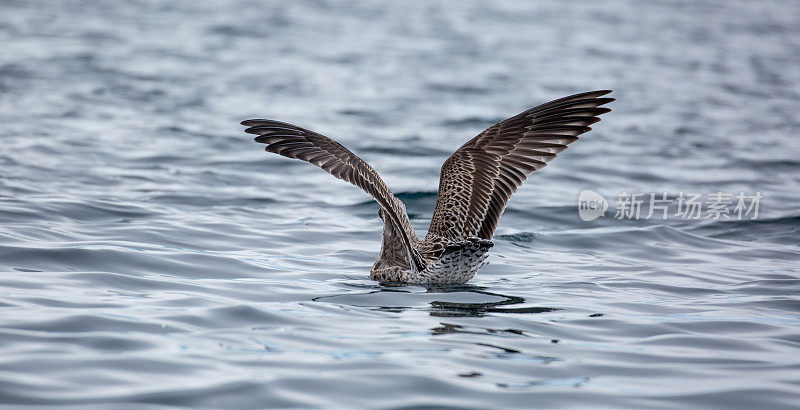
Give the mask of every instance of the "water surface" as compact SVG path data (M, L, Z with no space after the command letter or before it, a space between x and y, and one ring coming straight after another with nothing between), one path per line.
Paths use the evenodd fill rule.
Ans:
M525 6L510 2L299 2L5 1L0 6L0 383L0 405L127 407L488 407L790 408L800 401L800 171L800 2L539 2ZM614 112L518 191L501 221L488 266L461 288L383 287L367 278L379 248L380 226L376 206L362 192L306 164L264 153L237 125L243 118L266 117L292 122L332 136L370 162L405 203L421 235L433 211L440 165L455 148L490 124L544 101L597 87L615 89ZM762 193L757 220L618 220L612 214L592 222L579 220L575 200L585 188L611 199L622 192Z

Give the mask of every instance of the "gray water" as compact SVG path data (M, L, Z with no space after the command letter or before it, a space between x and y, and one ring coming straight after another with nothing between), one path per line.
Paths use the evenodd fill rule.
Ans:
M174 406L238 408L271 407L486 407L792 408L800 401L800 138L800 3L795 1L575 2L281 2L31 1L0 1L0 405L135 408ZM420 234L424 233L434 206L440 165L452 151L490 124L553 98L600 87L614 89L613 112L549 166L532 177L513 198L499 226L490 262L466 287L383 287L367 278L380 244L377 206L359 190L307 164L265 153L237 123L255 116L292 122L335 138L370 162L405 203ZM758 219L615 219L614 198L622 192L762 193ZM578 218L577 197L586 188L612 200L606 217L587 223Z

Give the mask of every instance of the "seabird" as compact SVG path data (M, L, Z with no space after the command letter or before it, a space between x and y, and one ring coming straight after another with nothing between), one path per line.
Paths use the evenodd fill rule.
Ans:
M463 284L470 280L485 263L495 229L510 197L531 173L542 168L582 134L592 129L588 126L601 120L598 116L611 110L602 106L615 100L603 97L612 90L599 90L572 95L534 107L489 127L455 151L442 165L438 194L429 230L424 239L418 238L411 224L404 205L391 191L372 167L338 142L313 131L275 120L255 119L243 121L247 133L257 135L255 142L266 144L266 151L308 162L364 190L380 205L379 215L384 224L380 253L371 270L371 279L385 283L396 282L415 284Z

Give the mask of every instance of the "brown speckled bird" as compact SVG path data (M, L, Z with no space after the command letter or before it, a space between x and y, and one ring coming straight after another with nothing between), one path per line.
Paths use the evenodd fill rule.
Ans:
M444 162L441 171L438 195L429 230L424 239L418 238L401 201L395 197L375 170L360 158L334 140L312 131L279 121L260 119L243 121L247 133L256 134L255 142L267 144L266 151L312 163L335 176L361 188L380 204L379 214L384 223L381 252L371 271L371 279L383 282L398 282L420 284L466 283L486 263L487 251L493 246L492 237L500 217L510 197L529 175L547 164L582 134L591 130L590 125L601 120L597 117L611 110L602 106L615 99L602 97L612 91L600 90L572 95L537 106L491 126L463 145Z

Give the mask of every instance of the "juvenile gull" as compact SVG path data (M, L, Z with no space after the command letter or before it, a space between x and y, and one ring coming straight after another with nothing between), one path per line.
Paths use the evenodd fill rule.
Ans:
M245 120L241 124L248 127L245 132L258 135L254 141L267 144L266 151L312 163L335 176L361 188L380 204L379 216L384 222L381 251L371 270L371 279L383 282L399 282L419 284L464 283L470 280L485 261L497 223L510 197L529 175L547 164L582 134L591 130L590 125L601 120L598 116L611 110L602 106L615 99L602 97L611 90L599 90L572 95L537 106L489 127L455 151L442 165L437 200L428 232L424 239L418 238L401 201L395 197L373 168L339 143L318 133L283 122L263 119Z

